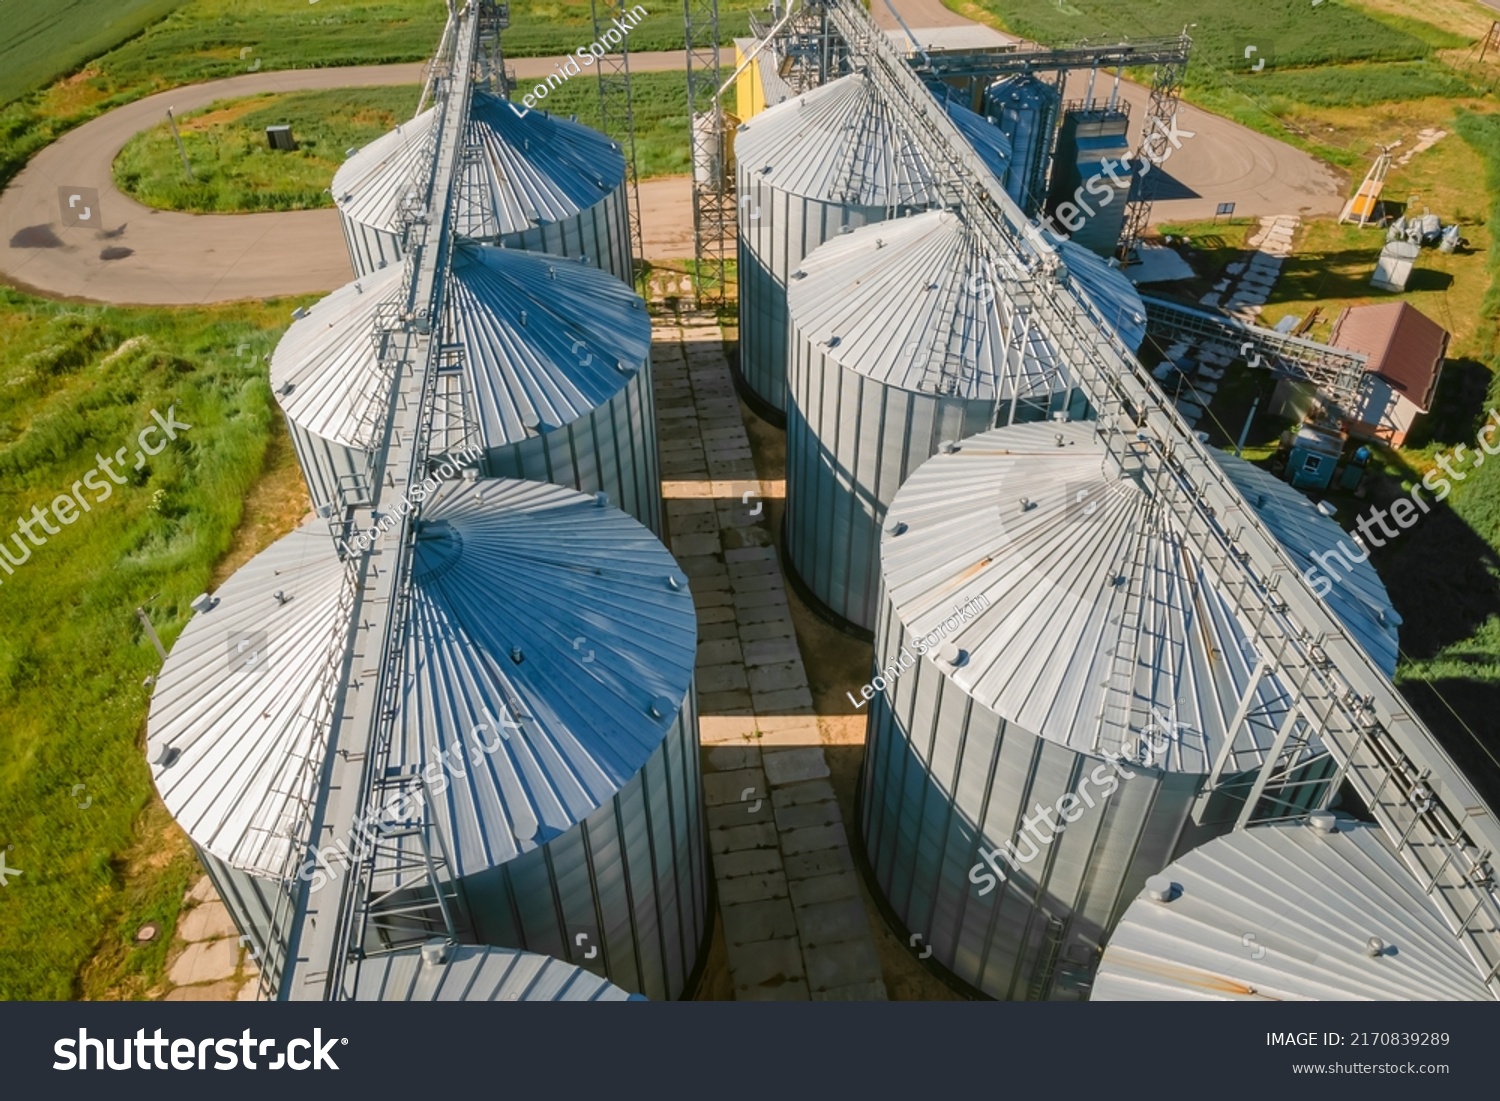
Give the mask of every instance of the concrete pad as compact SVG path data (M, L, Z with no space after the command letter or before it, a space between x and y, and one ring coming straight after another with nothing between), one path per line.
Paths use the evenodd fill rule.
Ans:
M731 715L721 714L699 716L699 742L703 745L726 743L741 743L757 734L756 721L753 713Z
M765 641L775 639L787 639L795 646L794 626L788 621L779 618L762 623L746 623L739 626L738 633L741 640L746 643Z
M759 713L783 713L793 708L805 707L809 709L812 705L812 699L809 689L789 689L766 693L752 692L752 707Z
M227 908L222 902L215 900L199 905L182 916L178 923L177 934L184 940L190 942L214 940L226 937L235 937L239 935Z
M706 760L706 767L714 771L725 772L747 769L760 770L760 751L753 747L717 747L708 751L703 755Z
M763 766L767 778L772 785L792 784L802 781L827 778L830 774L822 748L795 749L763 753Z
M842 823L842 818L836 801L808 802L797 805L778 807L774 808L774 818L777 829L782 831Z
M815 719L803 726L795 728L783 728L771 731L761 730L757 736L758 744L763 748L777 747L782 748L820 747L822 743L821 735Z
M778 786L772 792L772 804L777 807L789 807L811 803L835 801L836 797L830 783L822 778L808 781Z
M695 556L711 556L719 553L721 549L717 535L709 533L685 533L674 540L673 552L680 562L684 559Z
M715 854L760 849L775 849L778 842L778 832L773 823L768 821L757 824L749 824L723 829L710 829L708 834L710 851ZM755 803L753 798L744 804L747 808Z
M841 822L833 824L810 827L803 827L782 831L779 836L782 853L788 857L812 851L847 847L847 836Z
M750 788L755 793L766 793L768 789L766 777L760 769L743 768L730 771L704 773L702 777L705 805L712 806L743 802L742 793Z
M712 667L730 663L743 664L744 658L738 639L699 642L697 654L697 667L700 672Z
M700 618L699 633L700 643L705 642L727 640L738 640L737 625L732 622L703 623Z
M168 978L175 986L186 986L229 978L234 975L239 961L239 945L237 940L225 938L221 940L190 944L169 970Z
M748 689L711 692L704 692L699 689L698 700L700 715L726 715L741 716L753 710L753 701ZM719 668L738 668L730 665Z
M868 940L871 935L870 923L862 901L856 898L846 898L797 907L794 911L799 936L805 949L860 939Z
M791 625L789 610L784 594L778 594L780 599L749 603L756 597L764 597L772 594L753 593L742 596L738 595L731 598L735 608L737 622L743 626L759 623L773 622L786 629L790 629Z
M764 876L782 872L782 858L776 850L757 850L713 854L711 858L715 875L721 886L728 881L740 876Z
M744 669L752 694L768 693L807 688L807 678L800 659L800 653L795 653L788 659L773 665L760 664Z
M733 586L736 594L769 593L781 594L784 601L784 583L778 568L775 572L732 578Z
M810 878L787 881L782 873L783 882L787 882L794 910L822 903L848 899L860 899L857 877L852 873L841 873L817 876Z
M780 636L775 638L747 641L743 649L743 662L748 666L765 666L781 663L801 662L801 655L795 636ZM801 681L805 684L805 675Z
M724 558L727 563L763 562L778 563L779 570L779 559L774 547L767 545L763 546L748 546L724 551Z
M212 882L207 875L203 875L185 895L187 900L197 903L202 903L219 898Z
M720 907L727 942L731 947L765 941L770 941L797 936L797 926L790 900L781 898L724 905Z
M753 989L772 990L785 984L805 980L805 970L800 947L794 938L745 944L741 951L735 953L731 966L738 999L746 996L740 992Z
M781 871L758 875L741 876L723 880L718 883L718 897L721 905L726 905L789 898L788 882Z
M738 803L708 807L706 811L707 823L711 831L731 830L750 825L774 824L773 811L763 792L759 792ZM724 846L721 851L736 851L747 846Z
M789 882L823 876L842 874L855 874L852 858L846 847L835 849L826 849L784 856L783 867Z
M742 665L724 664L697 668L696 683L701 695L747 688L746 672Z
M878 981L880 974L879 963L871 939L868 935L862 939L815 947L803 946L803 954L809 988L815 993L845 986Z

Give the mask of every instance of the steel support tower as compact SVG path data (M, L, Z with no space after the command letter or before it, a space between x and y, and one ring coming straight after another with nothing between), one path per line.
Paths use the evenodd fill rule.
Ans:
M947 202L958 209L994 259L995 294L1009 347L1015 333L1039 332L1074 370L1096 416L1095 429L1118 476L1138 481L1158 516L1171 522L1183 554L1209 572L1255 648L1253 671L1228 725L1227 736L1197 810L1201 817L1215 794L1233 806L1235 829L1305 816L1308 805L1326 806L1342 783L1354 792L1435 905L1493 993L1500 999L1500 901L1492 865L1500 845L1500 822L1383 673L1312 589L1293 560L1109 324L1071 285L1063 266L899 53L855 0L827 0L831 24L858 56L937 174ZM1128 654L1106 687L1095 746L1102 752L1132 752L1154 718L1149 712L1155 669ZM1309 768L1332 771L1313 800L1278 794L1278 786L1302 784ZM1118 615L1140 621L1145 594L1128 585L1114 599Z
M692 165L695 260L693 283L698 306L720 306L727 300L727 248L735 230L736 212L733 182L727 168L728 134L719 92L723 79L719 43L720 35L717 0L684 0L687 76L687 97Z
M637 158L628 45L628 37L624 37L617 54L607 54L596 61L600 107L600 130L618 138L626 160L627 206L631 252L638 281L644 269L645 260L638 181ZM591 0L591 13L596 41L600 41L613 22L622 18L627 10L625 0Z
M1181 56L1169 56L1158 62L1154 71L1148 107L1144 118L1141 142L1132 157L1134 172L1121 235L1116 254L1125 262L1129 262L1131 253L1149 226L1154 197L1158 193L1164 164L1171 151L1169 136L1180 105L1180 93L1191 40L1184 29L1181 39L1183 46Z

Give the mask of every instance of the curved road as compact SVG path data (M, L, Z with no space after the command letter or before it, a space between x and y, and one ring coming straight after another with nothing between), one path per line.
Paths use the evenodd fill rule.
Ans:
M227 98L260 93L420 83L425 65L401 65L259 72L160 93L119 108L70 132L37 155L0 196L0 278L46 295L122 304L195 304L329 291L353 279L335 210L233 215L197 215L151 210L115 189L111 166L120 149L138 132L161 122L169 105L182 113ZM1153 211L1155 221L1184 221L1211 217L1218 202L1235 201L1237 215L1338 213L1344 189L1335 173L1303 152L1218 117L1183 104L1179 117L1180 130L1192 132L1164 165L1164 188ZM692 254L691 186L686 176L642 182L640 193L647 259L679 259ZM908 27L977 26L933 0L897 0ZM92 187L100 197L92 228L64 225L59 190ZM680 51L632 53L633 72L675 71L685 68ZM561 58L531 58L512 61L520 81L546 75ZM1140 86L1123 82L1120 91L1138 121L1143 115L1148 92ZM882 26L896 26L883 2L874 9ZM1069 97L1082 97L1083 83L1069 83ZM587 70L573 79L595 79Z
M200 215L153 210L120 193L113 184L112 163L134 134L161 123L169 106L182 113L222 99L264 93L421 83L426 65L416 64L259 72L159 93L117 109L71 131L37 155L0 196L0 275L13 284L51 296L124 304L196 304L329 291L353 279L336 210L228 215ZM682 229L667 226L660 245L674 252L654 252L648 239L647 255L679 257L691 254L690 184L685 176L642 184L642 206L647 212L687 207L686 252L681 250ZM90 212L94 228L64 226L59 190L90 187L98 192L100 210ZM632 53L632 72L670 71L684 68L681 52ZM532 58L511 61L521 81L551 72L554 59ZM572 79L595 80L587 70Z

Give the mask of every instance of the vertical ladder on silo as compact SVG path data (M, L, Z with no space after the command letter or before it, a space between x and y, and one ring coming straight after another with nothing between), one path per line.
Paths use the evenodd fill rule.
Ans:
M436 384L428 419L428 468L435 468L449 458L458 461L460 455L471 460L473 452L484 445L483 433L476 407L472 376L468 366L466 348L461 343L443 344L439 347Z
M1055 915L1048 919L1032 980L1028 993L1028 1001L1046 1000L1050 994L1053 980L1066 935L1066 923Z

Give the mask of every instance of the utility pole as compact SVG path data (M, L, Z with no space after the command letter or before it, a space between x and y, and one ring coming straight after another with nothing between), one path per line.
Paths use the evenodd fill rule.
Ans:
M167 118L180 153L184 168L189 181L196 181L175 121L173 108L169 107L167 111Z

